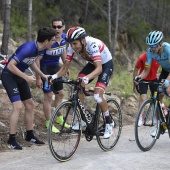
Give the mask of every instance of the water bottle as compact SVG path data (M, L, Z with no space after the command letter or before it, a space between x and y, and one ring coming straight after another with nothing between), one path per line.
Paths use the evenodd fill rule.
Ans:
M167 116L168 115L168 111L164 103L161 104L161 105L163 112L164 116Z
M158 87L159 92L162 93L163 92L163 88L160 84Z
M46 80L44 83L44 88L45 90L49 90L50 88L50 86Z

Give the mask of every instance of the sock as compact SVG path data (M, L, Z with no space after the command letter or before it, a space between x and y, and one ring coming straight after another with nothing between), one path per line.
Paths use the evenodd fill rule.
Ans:
M27 133L25 140L28 141L38 144L46 144L44 142L39 140L39 139L34 136L33 131L34 130L28 130Z
M103 112L104 117L105 115L106 123L108 124L112 123L112 119L111 118L108 110L105 112Z
M9 141L15 141L15 134L10 134L8 142Z
M28 130L26 134L26 138L29 139L33 138L34 137L33 130Z

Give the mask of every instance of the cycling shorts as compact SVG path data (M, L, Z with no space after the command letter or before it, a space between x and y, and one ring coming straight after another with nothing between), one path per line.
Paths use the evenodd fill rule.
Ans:
M3 70L2 73L1 77L2 79L3 86L5 87L6 91L11 102L12 103L18 101L24 101L28 99L32 98L31 95L30 88L26 80L16 75L15 75L9 71L7 70Z
M59 65L56 65L52 66L41 66L40 68L42 72L46 75L52 75L56 73L57 73L60 68ZM63 88L63 83L56 83L55 86L55 90L58 91L62 90ZM43 89L42 89L44 93L52 92L51 86L48 90L44 88L44 85L45 81L43 80L42 79L43 83ZM60 80L62 80L62 77L57 78Z
M104 91L107 86L109 82L110 78L113 73L113 61L111 60L109 61L106 63L102 65L102 72L98 77L98 79L96 83L95 88L102 88ZM89 74L93 71L94 71L95 67L92 63L89 62L81 71L78 75L78 77L83 77ZM90 80L89 83L93 81L94 80Z
M157 91L158 85L154 85L148 84L150 85L143 83L139 83L140 96L142 94L147 94L148 88L149 86L152 96L154 93L154 91ZM153 79L155 80L149 80L151 81L148 80L146 81L151 82L158 82L158 79Z

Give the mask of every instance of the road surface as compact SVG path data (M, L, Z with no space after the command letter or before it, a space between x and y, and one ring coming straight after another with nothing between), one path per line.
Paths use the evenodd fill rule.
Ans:
M142 152L137 146L135 141L129 141L129 138L134 140L134 130L133 126L123 126L122 133L120 139L116 146L113 150L109 152L105 152L100 149L98 145L96 140L89 142L83 139L81 141L79 147L77 151L70 161L64 162L62 163L57 161L51 154L47 144L43 146L34 146L34 145L29 148L25 148L21 151L12 150L5 152L0 152L0 170L62 170L79 170L77 169L85 170L89 170L93 169L100 170L150 170L170 169L170 143L169 139L168 134L161 135L160 139L156 143L154 147L148 152Z

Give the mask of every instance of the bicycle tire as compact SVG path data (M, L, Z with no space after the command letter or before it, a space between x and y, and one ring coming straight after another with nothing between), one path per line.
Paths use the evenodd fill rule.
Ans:
M96 136L98 144L103 151L109 151L113 149L117 143L121 134L122 126L122 115L121 110L117 102L113 99L109 99L107 100L109 112L112 119L114 123L114 127L113 134L107 139L105 139L103 138L105 129L105 117L104 117L102 112L98 104L96 111L98 111L97 122L97 132L100 133Z
M78 147L80 141L81 135L81 128L77 131L72 130L71 126L75 124L78 120L80 127L81 117L78 111L78 110L73 114L74 111L73 110L74 106L72 102L68 101L65 101L58 105L54 111L53 111L48 130L48 142L50 150L54 158L61 162L64 162L70 160L71 158L75 153ZM57 116L61 115L61 113L62 113L64 120L63 125L64 123L65 121L69 126L70 124L70 128L67 129L62 125L57 124L56 122ZM54 126L60 130L60 132L58 133L53 133L52 131L52 127Z
M138 111L138 112L135 123L135 140L137 144L138 147L143 151L148 151L155 145L156 141L159 137L160 133L160 122L158 117L157 123L154 123L153 120L154 113L155 101L154 99L147 99L141 106ZM138 126L138 122L141 114L143 114L143 121L144 121L142 125L140 126ZM156 128L157 128L156 135L154 136L151 135L151 131L152 133L155 128ZM159 117L159 115L160 115L158 106L156 111Z

